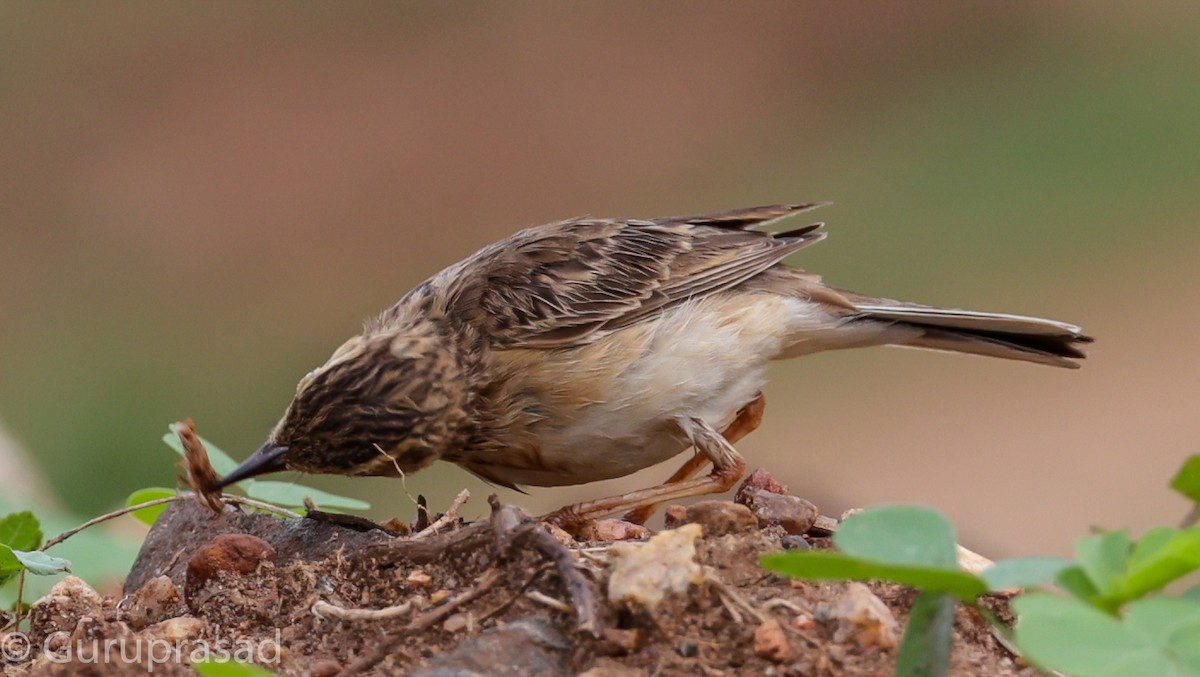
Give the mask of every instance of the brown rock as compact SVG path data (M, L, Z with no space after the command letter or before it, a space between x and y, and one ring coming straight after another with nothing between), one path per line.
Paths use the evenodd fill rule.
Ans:
M634 540L642 540L650 537L650 530L643 526L618 519L601 519L584 525L580 530L580 535L584 540L606 542Z
M181 615L185 610L181 593L170 578L166 576L160 576L150 580L133 594L118 607L119 619L125 621L136 630L158 623L163 620Z
M190 606L194 594L209 582L215 580L220 572L227 572L235 574L249 574L255 572L264 563L274 563L276 556L274 548L264 540L248 534L223 534L214 538L201 548L188 561L184 590L186 598Z
M895 648L897 644L898 624L890 610L864 583L852 582L847 585L846 591L832 612L833 616L838 619L838 627L834 635L835 642L844 643L849 641L861 647L888 650Z
M155 624L146 629L146 636L162 639L169 643L174 644L199 637L205 625L203 621L191 616L182 616L175 618L171 618Z
M279 599L274 566L275 550L263 540L248 534L222 534L205 545L188 561L184 589L185 602L192 613L218 623L236 625L249 617L272 619L278 611Z
M747 492L756 491L764 491L776 494L787 494L788 490L786 486L777 481L765 468L758 468L748 475L739 487L735 494L735 502L745 504L744 496Z
M793 656L793 651L784 630L777 620L769 619L757 628L754 635L754 651L760 657L778 663L790 661Z
M804 499L791 495L775 493L762 489L747 489L741 497L744 505L748 507L757 519L758 525L763 527L777 525L782 527L788 534L803 535L812 528L819 514L818 510L814 504Z
M343 666L336 660L327 658L317 660L312 663L309 669L309 675L312 677L333 677L341 672Z
M679 506L670 506L667 510L667 528L675 528L683 524L699 524L707 535L720 535L750 531L758 528L758 521L748 507L730 501L714 500L705 500L683 508Z
M35 602L30 610L31 636L35 645L39 644L51 635L60 632L71 633L83 617L100 617L103 601L100 595L85 582L74 576L67 576L52 587L48 594Z

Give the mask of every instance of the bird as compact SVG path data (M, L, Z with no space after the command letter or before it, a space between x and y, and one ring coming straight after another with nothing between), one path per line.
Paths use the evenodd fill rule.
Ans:
M511 488L576 485L625 476L693 449L694 453L666 482L649 488L566 506L548 517L557 524L578 524L623 513L629 521L644 522L661 503L729 490L745 473L746 463L733 444L757 427L764 413L763 391L770 362L831 350L878 346L898 346L992 357L1076 369L1091 338L1076 325L1037 317L936 307L869 296L825 284L821 277L783 262L787 257L826 238L823 222L772 233L777 223L829 203L815 202L754 207L707 214L646 219L576 218L524 229L435 274L371 320L324 363L300 379L294 397L264 443L218 485L224 487L247 478L283 470L344 475L404 477L439 460L451 462L490 483Z

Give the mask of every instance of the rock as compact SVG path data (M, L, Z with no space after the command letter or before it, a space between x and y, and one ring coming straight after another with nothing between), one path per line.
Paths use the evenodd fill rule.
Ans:
M635 540L642 540L648 538L651 532L644 526L618 519L601 519L584 525L579 531L579 535L585 540L592 541L609 542Z
M461 613L456 613L447 617L443 623L443 631L450 633L456 633L468 627L469 621L467 614Z
M217 580L219 572L227 572L235 574L250 574L256 572L263 563L274 563L276 556L274 548L264 540L248 534L223 534L214 538L202 547L188 560L184 590L188 605L192 604L194 595L211 581Z
M172 644L199 637L205 626L204 622L197 618L190 616L174 617L155 624L146 629L146 635L164 640Z
M794 496L775 493L762 489L748 489L742 496L744 503L754 515L760 527L779 525L790 535L803 535L811 529L819 515L818 510L814 504L804 499Z
M578 674L576 677L647 677L648 673L645 669L623 666L606 665L594 667Z
M100 595L86 583L77 577L69 575L55 584L45 596L33 603L30 612L31 636L34 644L38 645L51 635L60 632L69 634L73 632L81 619L85 617L100 617L103 601Z
M779 482L764 468L758 468L748 475L736 491L734 501L741 504L747 504L743 497L749 492L756 491L765 491L770 493L784 495L788 494L788 488Z
M334 677L343 670L343 666L337 660L328 658L316 660L310 665L309 672L310 677Z
M890 650L896 647L897 643L898 624L890 610L865 584L858 582L850 582L840 600L832 610L832 616L838 620L838 627L834 635L834 641L841 643L849 641L863 648Z
M420 569L415 569L407 575L405 582L410 586L425 588L430 588L433 584L433 579L428 573Z
M697 524L703 527L704 533L710 535L721 535L735 533L741 533L758 528L758 520L747 507L730 501L709 500L696 503L682 509L678 506L670 506L666 512L668 529L685 524Z
M186 611L181 593L170 578L166 576L159 576L149 581L120 604L118 608L119 618L136 630L182 614Z
M700 583L704 577L702 569L696 560L696 541L704 531L699 524L688 524L679 528L661 532L644 543L616 543L610 550L612 569L608 584L608 598L616 604L636 604L648 608L656 607L667 595L685 593L691 585Z
M773 619L769 619L758 627L754 634L754 651L760 657L778 663L790 661L793 656L793 650L780 623Z
M192 613L211 621L234 627L249 618L268 620L277 615L279 604L278 588L274 569L275 550L263 540L248 534L221 534L207 543L188 561L184 589L185 602Z
M541 677L568 677L573 674L568 668L570 643L550 622L536 618L524 618L484 632L475 637L466 639L448 653L431 659L425 667L412 673L412 677L462 677L480 675L491 677L518 677L535 674Z

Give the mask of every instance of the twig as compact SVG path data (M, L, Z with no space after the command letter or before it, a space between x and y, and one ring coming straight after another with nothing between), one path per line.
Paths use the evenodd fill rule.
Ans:
M501 572L493 567L485 573L474 587L454 597L437 607L416 618L406 627L389 635L368 654L353 663L338 673L338 677L349 677L369 670L387 658L409 635L424 631L448 616L450 612L484 594L502 580Z
M458 494L445 513L435 521L422 530L410 537L415 540L420 540L432 535L437 534L441 528L451 523L459 518L458 512L470 497L470 492L464 488Z
M507 543L509 549L522 543L527 543L545 557L553 562L572 600L578 629L593 636L598 636L600 627L599 615L594 594L586 579L577 566L570 550L534 521L514 508L501 505L493 494L488 500L493 510L492 523L498 544Z
M407 601L402 604L378 609L346 608L319 599L311 608L311 612L319 618L323 619L329 617L341 620L357 621L362 620L385 620L407 615L412 611L412 601Z
M536 590L530 590L525 593L526 597L535 602L565 613L571 613L575 610L572 606L562 601Z
M195 497L194 492L181 492L174 496L157 499L118 509L91 519L48 540L38 550L44 551L61 543L71 537L86 529L101 523L141 509L175 502ZM227 502L257 508L295 519L299 519L303 516L284 508L267 503L235 495L225 494L221 497Z

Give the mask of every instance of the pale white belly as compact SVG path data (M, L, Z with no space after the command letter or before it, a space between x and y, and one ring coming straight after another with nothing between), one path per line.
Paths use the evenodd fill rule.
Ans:
M518 467L487 467L494 480L521 485L551 486L583 483L627 475L676 455L691 444L674 422L681 416L699 417L720 430L765 386L767 362L786 353L788 357L831 347L830 318L815 305L798 299L767 294L727 296L721 295L683 304L642 325L626 328L584 347L529 359L522 377L545 394L538 398L548 414L531 431L537 462Z

